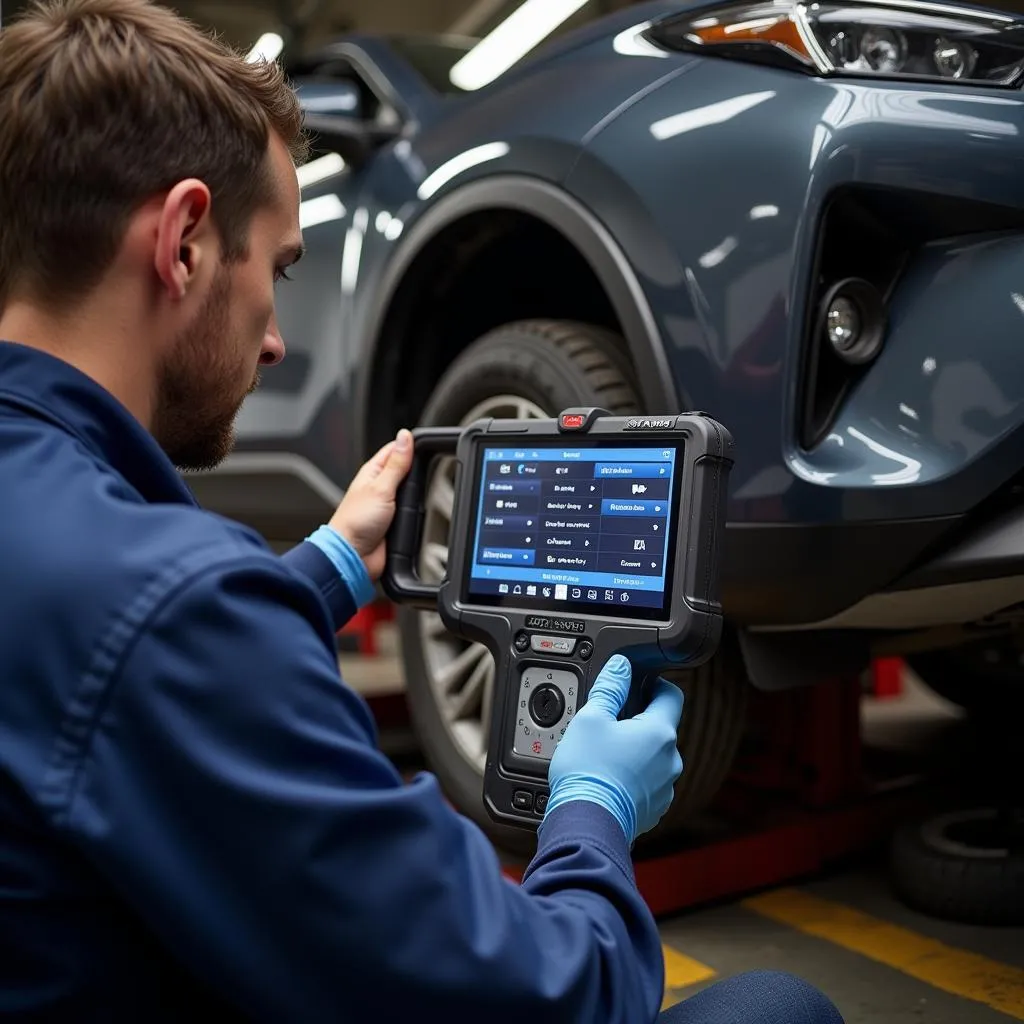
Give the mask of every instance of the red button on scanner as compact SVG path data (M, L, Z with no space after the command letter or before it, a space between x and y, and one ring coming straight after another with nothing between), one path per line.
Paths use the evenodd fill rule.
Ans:
M577 429L582 427L585 422L585 416L581 414L567 414L562 416L561 420L563 429Z

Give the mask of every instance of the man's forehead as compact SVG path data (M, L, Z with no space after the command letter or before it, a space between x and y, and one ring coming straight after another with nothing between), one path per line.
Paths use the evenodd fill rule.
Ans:
M269 153L271 165L274 174L282 183L286 183L297 191L298 187L296 167L291 154L284 142L275 132L270 134Z
M301 195L296 168L290 153L280 138L271 135L270 157L275 196L272 211L282 257L292 263L302 255L303 243L300 222L300 207Z
M296 168L290 153L280 138L275 134L271 134L268 156L269 169L275 195L275 203L283 208L288 208L297 217L300 190Z

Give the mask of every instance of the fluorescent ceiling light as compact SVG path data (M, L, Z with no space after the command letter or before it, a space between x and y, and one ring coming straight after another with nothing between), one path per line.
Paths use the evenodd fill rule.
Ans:
M302 230L321 224L345 219L346 209L338 196L334 194L329 194L309 200L303 201L300 205L300 226Z
M246 58L248 62L253 63L262 61L273 62L281 53L284 46L284 39L277 33L265 33L258 40Z
M467 91L479 89L496 79L584 6L589 0L525 0L512 14L454 65L450 73L450 80L457 87Z
M344 159L337 153L329 153L324 155L298 167L296 172L300 189L304 189L321 182L344 170L346 166Z
M310 96L304 92L299 96L304 111L315 113L319 112L336 113L340 111L346 113L355 112L358 107L358 96L354 92L350 95L339 95L332 92L322 96Z

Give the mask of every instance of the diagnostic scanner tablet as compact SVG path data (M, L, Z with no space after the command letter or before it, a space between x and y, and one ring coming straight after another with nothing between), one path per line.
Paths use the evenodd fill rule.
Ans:
M536 827L547 805L547 764L601 668L613 654L624 653L633 664L633 687L623 718L643 708L648 684L665 666L695 667L715 654L721 633L719 552L723 537L727 483L733 460L733 442L728 430L705 414L618 417L599 409L569 409L553 420L480 420L464 428L416 429L414 465L399 491L397 512L388 537L383 589L394 602L437 610L449 632L486 645L495 659L496 673L483 796L489 814L498 822ZM430 462L439 455L456 455L457 468L447 576L437 585L423 582L416 572Z

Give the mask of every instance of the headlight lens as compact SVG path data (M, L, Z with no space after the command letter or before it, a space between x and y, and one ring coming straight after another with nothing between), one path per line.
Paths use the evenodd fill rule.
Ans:
M668 48L718 53L723 56L787 65L818 75L850 75L958 82L998 86L1018 85L1024 72L1024 21L1013 16L921 3L795 3L788 0L735 3L693 12L655 24L649 31L650 39Z

